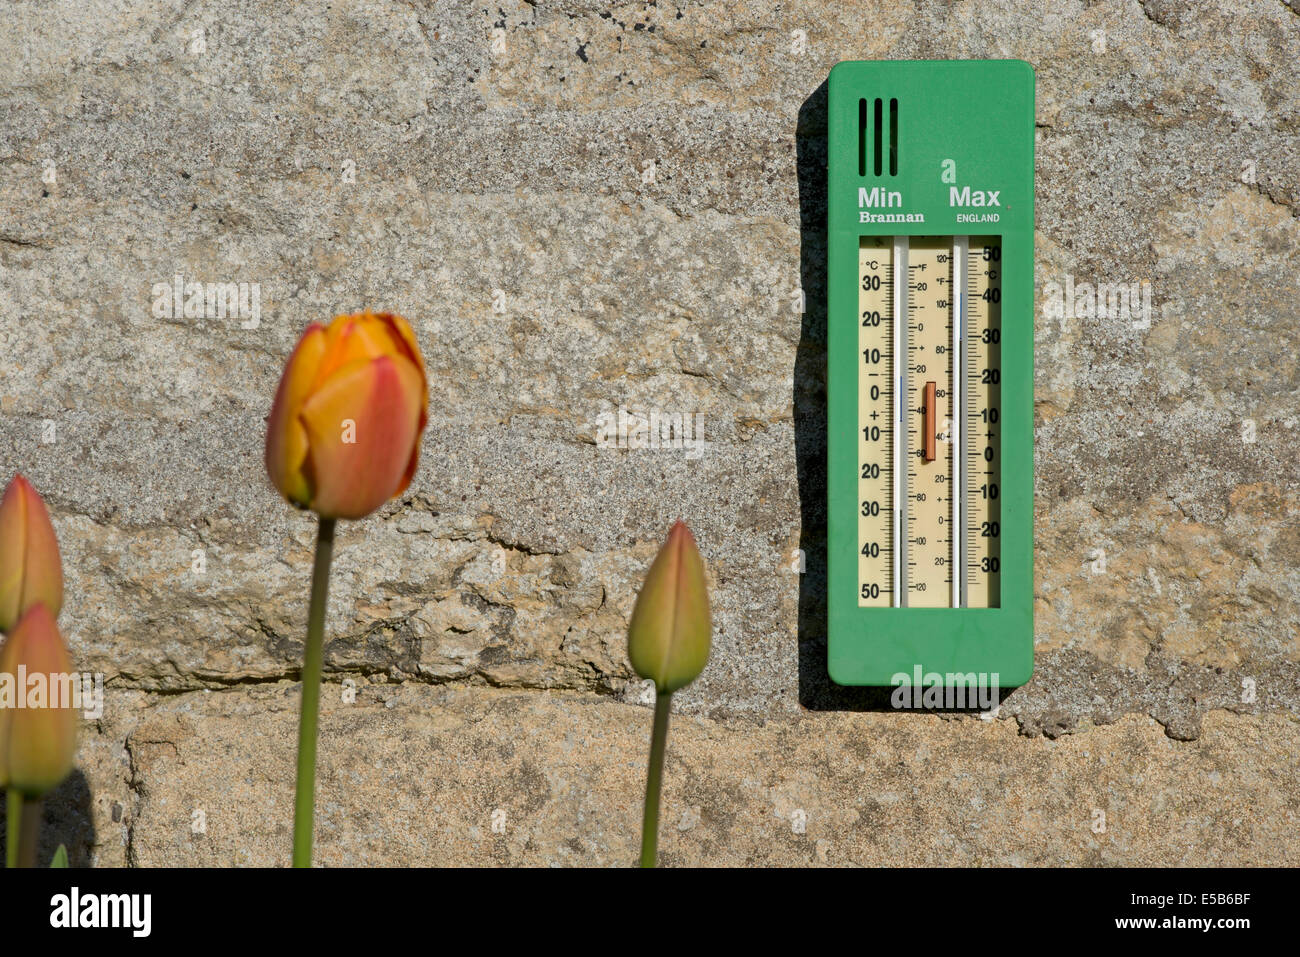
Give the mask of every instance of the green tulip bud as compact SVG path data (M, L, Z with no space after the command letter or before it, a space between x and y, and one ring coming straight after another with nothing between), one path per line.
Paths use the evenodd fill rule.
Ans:
M691 683L704 669L710 650L711 619L704 565L693 535L680 519L671 529L667 540L649 569L632 614L628 634L628 654L633 668L641 677L654 680L659 694L669 694Z

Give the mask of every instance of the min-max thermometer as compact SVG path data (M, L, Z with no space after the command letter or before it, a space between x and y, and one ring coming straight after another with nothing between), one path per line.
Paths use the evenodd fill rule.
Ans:
M983 681L1009 688L1029 680L1033 664L1032 454L1034 74L1023 61L840 62L830 74L828 112L828 668L834 681L848 685L914 684L918 675L942 675L946 684Z

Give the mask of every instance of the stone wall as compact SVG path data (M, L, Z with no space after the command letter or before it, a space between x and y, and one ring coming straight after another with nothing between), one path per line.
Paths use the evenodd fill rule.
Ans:
M1300 373L1300 6L1289 2L599 3L308 2L286 9L273 0L16 2L6 9L0 48L0 479L25 472L48 502L63 549L68 598L61 620L78 667L105 675L105 715L84 725L78 770L51 802L46 839L67 841L74 865L287 864L297 696L314 525L270 489L262 467L263 422L285 358L306 323L372 305L410 318L431 371L431 420L413 488L372 518L340 527L330 604L317 844L320 863L627 864L635 859L650 711L625 658L625 625L644 569L677 516L693 527L709 567L717 629L706 674L677 698L665 793L664 862L683 864L1300 864ZM831 686L824 665L825 76L839 59L1023 57L1037 68L1037 284L1150 282L1151 324L1038 314L1036 333L1036 676L996 716L895 714L874 695ZM599 417L622 408L699 414L705 452L599 448ZM161 306L154 286L186 281L258 284L257 314L190 319Z

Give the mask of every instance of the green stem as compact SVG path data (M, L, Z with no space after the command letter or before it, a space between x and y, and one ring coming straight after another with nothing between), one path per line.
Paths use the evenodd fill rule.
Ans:
M18 850L22 803L22 796L17 790L10 788L7 793L6 844L6 868L14 868L18 866Z
M642 835L641 868L651 868L656 867L658 823L662 777L671 704L671 692L661 692L656 697L648 772Z
M19 830L18 853L17 866L21 868L36 868L36 854L42 815L42 799L23 796L22 801L21 823Z
M324 625L326 613L329 574L332 556L335 519L320 517L312 581L307 635L302 676L302 694L294 822L293 867L311 867L314 815L314 795L319 707L324 651Z

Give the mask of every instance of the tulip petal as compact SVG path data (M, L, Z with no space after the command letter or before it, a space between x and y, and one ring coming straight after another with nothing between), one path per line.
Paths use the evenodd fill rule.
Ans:
M16 477L6 490L0 504L0 631L8 631L17 621L21 608L24 565L27 535L24 499Z
M407 356L423 375L424 365L419 346L409 325L403 318L394 314L384 313L375 317L386 326L396 342L403 347Z
M38 797L57 786L71 770L75 759L77 715L70 699L68 679L72 677L71 663L66 647L49 610L42 604L35 604L23 617L0 649L0 671L11 676L7 681L15 694L24 695L26 707L0 707L0 785L13 788L31 797ZM33 676L39 675L44 686L44 699L38 707L32 697L34 687ZM18 680L20 665L26 678L27 687L20 686Z
M22 475L15 475L0 502L0 631L9 631L33 603L43 602L56 617L61 608L63 591L61 563L56 536L44 503L29 482Z
M9 781L9 746L12 718L16 711L16 699L12 696L18 693L16 678L12 679L3 676L16 674L18 662L17 657L17 648L12 633L0 643L0 683L0 723L0 789L8 788ZM7 684L11 690L6 690Z
M369 361L359 361L337 370L303 405L300 416L308 438L309 449L306 467L314 491L310 507L326 518L360 518L375 510L398 491L419 439L417 425L423 412L421 372L405 357L384 355Z
M57 617L62 605L63 591L63 579L59 549L55 532L43 501L26 479L21 479L25 504L27 531L23 593L23 611L37 603L43 603L53 617Z
M378 318L387 324L396 340L404 345L406 353L420 373L422 382L422 397L418 427L418 432L422 434L427 423L428 387L423 358L413 333L409 325L402 317L392 314L382 314ZM399 487L394 494L400 495L408 488L418 466L420 444L417 440L413 448L412 454Z
M289 500L304 506L311 501L311 490L302 470L307 454L307 436L299 417L299 412L315 380L326 350L326 332L322 325L314 323L306 329L286 364L268 420L265 464L273 485Z
M692 682L703 670L709 654L711 634L711 616L703 562L693 537L685 524L679 520L671 530L667 541L650 567L634 608L629 625L628 642L629 658L635 671L643 677L653 679L660 693L670 693Z
M383 323L379 322L368 312L354 315L336 317L326 329L326 351L313 384L313 390L319 388L340 369L355 361L372 359L393 353L395 345Z

